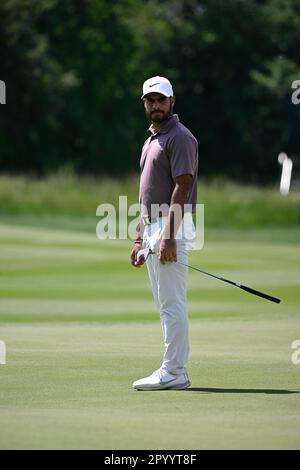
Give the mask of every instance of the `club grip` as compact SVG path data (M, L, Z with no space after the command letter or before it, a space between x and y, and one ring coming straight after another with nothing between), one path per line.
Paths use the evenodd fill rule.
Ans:
M256 290L248 287L247 286L239 285L239 287L245 291L246 291L255 295L259 296L268 300L276 303L280 303L281 300L277 298L273 297L269 295Z

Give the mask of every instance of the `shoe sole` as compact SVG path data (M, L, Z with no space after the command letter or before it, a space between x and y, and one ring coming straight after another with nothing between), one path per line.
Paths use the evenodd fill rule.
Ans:
M192 382L188 381L186 383L180 384L175 385L167 384L164 386L156 387L156 388L149 386L138 386L132 387L136 390L143 391L150 391L169 390L184 390L190 387L191 383Z
M184 390L188 388L189 386L190 388L191 383L192 382L188 381L186 383L173 386L173 387L168 388L170 391L170 389L173 390Z

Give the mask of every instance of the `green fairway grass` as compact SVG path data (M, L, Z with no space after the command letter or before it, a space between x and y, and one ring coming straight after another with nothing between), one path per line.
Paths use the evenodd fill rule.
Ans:
M300 367L291 362L292 342L300 337L300 257L298 229L267 229L256 231L211 230L207 232L203 250L191 253L190 263L281 298L281 304L275 304L193 271L189 272L189 302L191 351L189 366L192 387L186 391L136 392L131 389L132 381L147 375L160 366L163 350L159 318L154 305L145 268L133 269L129 263L130 241L99 241L93 231L75 229L80 223L66 224L67 230L50 222L40 227L24 216L19 223L6 220L0 224L0 340L5 341L7 352L7 364L0 367L0 449L98 448L103 449L186 449L245 448L300 449Z

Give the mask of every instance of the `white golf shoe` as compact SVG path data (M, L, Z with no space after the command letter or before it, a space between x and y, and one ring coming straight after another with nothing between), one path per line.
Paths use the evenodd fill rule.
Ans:
M161 368L152 373L152 375L138 380L133 383L133 388L137 390L149 391L154 390L183 390L187 388L191 385L187 372L185 372L179 375L175 375L168 372L165 369Z

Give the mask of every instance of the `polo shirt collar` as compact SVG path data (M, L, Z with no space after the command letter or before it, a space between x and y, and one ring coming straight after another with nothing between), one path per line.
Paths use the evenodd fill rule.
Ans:
M149 132L153 135L168 133L171 128L179 122L179 118L177 114L173 114L167 121L160 129L160 130L155 132L151 123L151 125L148 129Z

